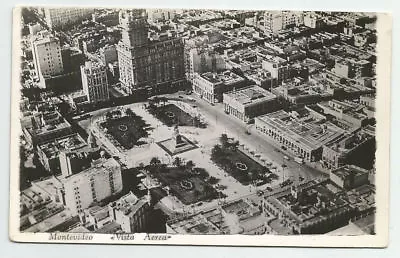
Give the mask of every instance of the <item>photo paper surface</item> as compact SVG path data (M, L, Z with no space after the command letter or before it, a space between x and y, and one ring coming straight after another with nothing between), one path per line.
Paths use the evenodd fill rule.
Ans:
M10 194L10 237L12 241L25 242L193 245L383 247L387 245L388 231L391 22L390 15L381 13L277 10L212 10L59 7L16 7L14 11Z

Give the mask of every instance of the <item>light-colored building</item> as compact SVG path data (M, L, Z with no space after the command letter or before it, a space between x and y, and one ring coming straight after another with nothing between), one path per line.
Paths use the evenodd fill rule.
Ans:
M352 165L347 165L338 168L330 172L330 180L340 187L344 189L350 189L358 187L369 183L369 171L359 167Z
M170 9L147 9L148 19L149 22L162 22L175 19L176 14L176 10Z
M323 25L323 21L321 17L320 17L314 12L308 12L304 14L304 26L314 29L319 28Z
M108 84L106 68L105 66L99 63L89 61L83 66L81 66L81 72L82 84L83 90L86 95L89 102L94 102L105 101L109 99Z
M227 71L220 73L215 73L209 72L201 74L195 74L193 82L193 92L211 104L219 102L222 102L223 94L224 92L228 92L234 88L239 88L243 86L245 79L229 71Z
M167 92L170 90L184 86L186 82L185 74L184 51L184 45L182 39L170 37L150 41L148 37L149 27L147 20L147 15L144 10L138 9L120 11L119 17L120 25L122 29L122 39L117 45L120 80L123 90L128 94L132 94L133 90L140 88L147 88L155 92Z
M272 78L276 79L279 86L282 82L290 78L290 71L289 66L286 60L277 56L271 56L267 57L267 55L262 61L262 68L270 73Z
M140 199L131 192L126 195L122 197L118 200L109 204L109 211L111 215L112 220L121 225L121 229L126 233L130 233L143 232L147 229L148 224L149 208L149 199L144 198Z
M122 183L121 168L118 162L112 158L105 160L101 158L91 163L91 167L78 173L69 175L61 178L63 185L65 197L65 204L69 209L75 213L81 213L85 209L96 203L97 203L122 191Z
M276 34L280 31L285 29L291 26L298 26L304 23L304 21L303 12L291 11L268 11L264 13L264 24L265 32L271 34Z
M278 107L276 96L270 92L258 86L254 85L240 89L229 92L223 94L223 98L224 108L225 112L228 113L245 122L247 122L254 117L275 111Z
M325 122L325 117L317 113L304 109L300 109L289 113L282 110L261 116L255 118L255 124L256 130L263 134L270 140L294 155L302 158L307 161L311 161L311 162L320 160L322 156L322 149L323 145L334 140L344 134L344 130L328 122Z
M36 74L41 82L46 78L62 74L64 70L63 65L60 43L59 39L55 37L46 31L43 31L33 38L31 43L32 49L33 60L35 68Z
M343 120L351 124L355 127L359 127L367 125L369 120L368 116L364 114L362 110L363 106L349 102L345 102L336 100L330 100L330 101L316 104L321 108L325 114L331 115L335 117L339 120Z
M45 16L45 20L48 26L51 30L58 29L62 29L70 25L76 24L86 19L90 19L92 14L94 13L94 9L88 8L45 8L44 11Z

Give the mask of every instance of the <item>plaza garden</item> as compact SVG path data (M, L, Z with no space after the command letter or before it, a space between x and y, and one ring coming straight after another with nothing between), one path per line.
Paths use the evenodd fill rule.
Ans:
M195 164L191 161L184 162L180 157L176 157L172 166L167 166L166 164L162 164L158 158L153 158L150 163L151 164L145 168L165 186L169 187L171 193L177 197L180 201L186 205L194 204L200 201L210 201L219 197L225 197L223 193L217 191L211 184L218 181L214 178L209 176L206 170L202 168L195 167Z
M125 115L122 115L122 111L118 110L113 111L106 114L106 121L100 124L106 131L110 135L125 149L130 149L134 147L146 143L140 139L148 137L149 133L147 131L151 129L147 123L139 116L134 113L129 108L125 110Z
M238 149L239 145L239 142L227 137L224 133L220 138L220 144L215 145L212 150L211 156L211 160L218 166L223 169L241 183L241 184L246 185L252 184L261 185L268 183L278 178L278 176L270 171L267 167L263 166L254 160Z
M190 126L204 128L206 127L206 124L199 119L198 117L190 115L190 114L184 111L177 106L173 104L166 104L166 102L160 102L164 104L156 103L154 101L149 103L148 110L151 114L161 121L161 122L170 127L175 125L184 126Z

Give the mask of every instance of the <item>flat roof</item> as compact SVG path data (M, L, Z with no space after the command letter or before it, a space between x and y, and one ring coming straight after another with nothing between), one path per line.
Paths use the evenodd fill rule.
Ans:
M248 105L266 101L276 99L276 96L272 93L266 90L265 89L255 85L252 85L247 87L225 93L223 94L225 95L244 105Z
M43 151L47 158L49 158L49 159L58 157L58 156L61 151L70 150L75 150L86 146L86 142L84 140L79 134L75 133L76 134L69 135L62 137L54 139L56 140L39 145L38 148Z
M265 123L283 133L294 141L306 146L312 150L320 147L338 137L344 133L344 130L322 119L318 119L312 116L305 109L297 118L283 110L280 110L275 112L263 115L255 119Z
M202 78L214 84L221 83L227 84L231 84L242 81L245 79L234 73L230 72L216 73L208 72L200 75Z

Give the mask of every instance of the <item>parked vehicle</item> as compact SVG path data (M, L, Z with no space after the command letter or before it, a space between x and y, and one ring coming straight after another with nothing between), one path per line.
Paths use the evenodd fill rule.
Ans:
M304 159L300 157L296 157L295 156L294 161L300 164L304 164Z
M285 155L284 158L286 160L290 160L290 158L289 157Z

